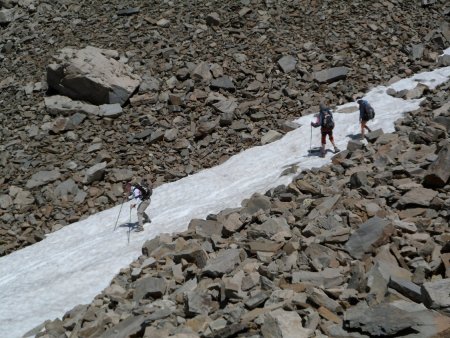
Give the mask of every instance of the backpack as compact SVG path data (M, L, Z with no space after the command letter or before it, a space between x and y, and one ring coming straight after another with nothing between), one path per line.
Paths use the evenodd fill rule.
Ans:
M323 127L329 129L333 129L335 125L332 113L331 112L329 109L323 111L322 123L321 127Z
M364 107L364 111L363 116L365 121L368 121L374 118L375 116L375 112L373 108L367 101L363 101Z
M150 188L150 187L138 184L133 185L138 189L140 190L141 194L141 199L144 200L148 200L152 194L152 188Z

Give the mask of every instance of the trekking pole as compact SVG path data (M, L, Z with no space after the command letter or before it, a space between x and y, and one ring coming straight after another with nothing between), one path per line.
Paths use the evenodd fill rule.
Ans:
M124 202L124 198L123 197L122 201L119 211L115 224L113 232L114 230L115 232L118 222L121 212Z
M312 124L310 127L311 132L310 133L310 145L309 150L311 154L312 144Z

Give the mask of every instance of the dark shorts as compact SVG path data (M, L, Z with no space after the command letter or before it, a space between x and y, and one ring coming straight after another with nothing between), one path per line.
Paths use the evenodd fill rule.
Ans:
M323 128L321 128L321 133L322 137L321 138L321 143L324 144L326 143L326 136L328 135L331 142L335 141L334 140L333 135L333 129Z

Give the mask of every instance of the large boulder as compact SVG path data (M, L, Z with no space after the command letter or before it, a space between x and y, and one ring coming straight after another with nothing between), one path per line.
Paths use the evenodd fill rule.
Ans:
M423 184L428 187L440 188L445 186L450 177L450 145L448 145L441 149L436 160L429 166L427 173L424 178Z
M78 50L71 48L64 48L54 58L56 62L51 64L47 68L47 79L49 87L64 95L76 100L84 100L97 105L117 103L123 105L138 87L141 81L139 76L132 74L130 67L124 64L119 62L112 57L117 55L111 51L99 49L94 47L89 46L83 49Z

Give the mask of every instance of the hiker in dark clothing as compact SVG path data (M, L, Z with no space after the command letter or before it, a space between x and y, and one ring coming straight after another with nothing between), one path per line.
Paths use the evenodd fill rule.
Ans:
M320 104L320 110L319 114L314 122L311 122L311 126L315 128L321 126L321 145L320 156L324 158L325 154L326 136L328 135L329 139L332 144L334 148L335 153L341 151L337 147L334 142L333 131L335 125L333 116L331 110L323 104Z
M359 106L359 112L360 110L359 118L361 129L361 139L364 140L365 128L369 132L371 132L371 129L367 126L367 122L371 119L373 118L373 109L370 105L366 100L358 99L357 102Z
M138 226L135 231L139 232L144 230L144 222L149 223L151 222L148 216L145 211L150 204L152 192L152 182L143 179L139 184L137 179L133 179L133 181L128 185L128 189L124 190L129 194L128 199L133 200L132 204L130 205L130 209L137 207Z

